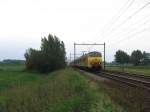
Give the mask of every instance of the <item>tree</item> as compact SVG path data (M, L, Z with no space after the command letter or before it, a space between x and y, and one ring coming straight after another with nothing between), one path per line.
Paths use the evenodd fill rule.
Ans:
M141 61L142 66L143 65L147 65L150 64L150 53L146 53L144 50L143 55L143 57Z
M61 41L55 36L49 34L47 39L46 37L42 38L41 43L41 48L40 50L36 50L31 48L27 50L25 54L26 62L26 68L29 70L35 70L41 72L50 72L58 69L63 68L66 66L66 57L65 46L63 42L64 41Z
M132 64L136 65L134 66L140 65L141 61L142 61L143 55L141 51L140 50L136 50L132 52L131 56L131 60Z
M24 64L26 62L24 60L20 60L10 59L6 59L0 62L2 64Z
M120 64L124 64L129 63L130 59L130 56L125 52L121 50L118 50L115 55L115 61Z
M62 40L61 42L56 36L53 36L49 34L48 38L47 40L45 36L42 40L41 49L41 50L46 57L48 62L52 62L47 65L51 66L50 70L51 68L52 70L56 68L61 68L65 66L66 64L66 59L65 54L66 56L65 47L65 46Z

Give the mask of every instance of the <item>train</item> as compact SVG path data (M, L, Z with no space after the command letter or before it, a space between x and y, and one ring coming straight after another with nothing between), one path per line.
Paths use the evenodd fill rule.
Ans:
M94 51L92 52L88 52L90 53L85 54L78 58L74 60L71 64L71 66L83 69L96 70L102 70L103 69L102 58L102 54L100 52Z

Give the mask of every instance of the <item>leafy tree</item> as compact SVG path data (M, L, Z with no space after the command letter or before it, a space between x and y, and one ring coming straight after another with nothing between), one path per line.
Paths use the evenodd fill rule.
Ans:
M120 64L124 64L129 63L130 59L130 56L125 52L121 50L118 50L115 55L115 61Z
M64 67L66 63L65 62L65 54L66 56L65 47L63 41L60 41L55 35L54 37L51 35L49 35L47 40L45 37L42 39L41 50L46 57L48 62L52 62L47 65L51 66L50 70L51 69L54 69L58 67L59 68L60 68Z
M130 59L130 56L125 52L121 50L118 50L115 55L115 60L117 63L122 64L121 69L122 67L122 71L124 71L124 64L125 64L129 63Z
M141 51L140 50L136 50L132 52L131 56L131 60L132 64L136 65L134 66L140 65L141 61L142 61L143 55Z
M142 65L146 65L150 64L150 54L145 52L144 50L143 55L143 57L141 63Z
M25 54L26 62L26 68L29 70L35 70L41 72L49 72L65 67L66 63L66 57L65 46L63 42L64 41L61 41L55 36L49 34L47 39L46 37L42 38L41 43L41 48L40 50L36 50L31 48L27 50Z

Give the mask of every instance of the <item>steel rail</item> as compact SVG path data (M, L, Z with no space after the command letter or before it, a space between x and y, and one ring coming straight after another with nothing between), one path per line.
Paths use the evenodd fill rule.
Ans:
M143 74L138 74L126 72L112 71L104 71L107 73L112 73L116 74L123 75L130 77L131 77L134 78L132 77L142 80L149 81L150 83L150 76L142 75Z
M109 72L108 74L108 71L92 71L88 69L83 69L77 68L83 71L85 71L91 73L100 77L104 77L104 78L113 80L117 82L119 82L132 87L142 88L146 90L150 91L150 81L146 80L148 78L143 78L144 76L143 77L142 75L142 79L140 75L135 75L131 74L133 75L129 74L131 75L127 74L125 76L125 72L124 74L117 73L113 73Z
M133 77L132 78L124 75L125 76L122 75L110 73L102 72L98 73L96 73L96 75L111 79L112 80L119 81L120 82L131 86L143 88L147 90L150 90L150 82L149 81L145 81L143 80L137 79Z

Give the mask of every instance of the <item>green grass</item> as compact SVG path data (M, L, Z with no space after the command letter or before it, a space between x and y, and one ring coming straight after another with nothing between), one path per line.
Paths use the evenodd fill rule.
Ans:
M14 72L19 71L23 71L25 69L25 65L23 64L0 64L0 71L16 71Z
M131 66L127 67L128 66L124 67L124 71L126 72L135 73L147 75L150 75L150 67L148 66ZM107 70L122 71L123 71L121 67L117 66L119 67L115 66L110 66L112 67L106 67Z
M14 65L5 65L1 66L0 64L0 112L120 112L116 106L113 103L109 97L104 92L100 91L99 87L98 86L95 82L91 82L80 73L70 68L65 68L67 69L57 71L46 75L42 75L35 73L31 73L24 71L24 66Z
M6 89L16 86L20 86L25 84L29 84L27 83L32 82L40 79L40 75L38 75L34 73L29 73L24 71L24 65L0 65L0 92L5 89Z
M89 111L92 103L91 103L93 96L91 92L89 91L85 81L77 74L75 73L70 74L68 73L72 71L67 70L64 70L56 72L50 74L46 76L34 75L36 74L18 72L13 74L4 74L3 80L5 80L5 83L3 82L5 85L9 84L13 87L9 88L6 86L4 87L8 89L6 89L0 92L0 111L5 112L11 111L12 112L22 111L27 112L65 112L82 111ZM22 83L20 86L20 82Z
M96 103L94 104L95 106L91 112L126 112L123 106L119 106L121 105L115 102L117 101L112 101L114 100L110 97L112 96L109 96L109 93L111 93L111 91L106 91L106 88L109 89L105 84L103 80L102 81L98 81L96 77L92 74L88 73L83 73L85 74L81 74L86 78L87 81L88 79L88 82L94 93L96 97Z
M93 88L93 92L95 93L96 99L95 105L91 112L125 112L122 107L118 105L114 102L112 100L109 96L106 91L103 90L101 86L103 85L98 85L100 84L92 80L89 79L91 78L87 78L89 81L91 88Z

